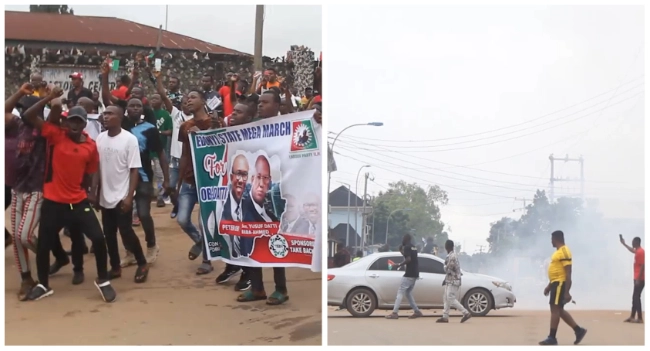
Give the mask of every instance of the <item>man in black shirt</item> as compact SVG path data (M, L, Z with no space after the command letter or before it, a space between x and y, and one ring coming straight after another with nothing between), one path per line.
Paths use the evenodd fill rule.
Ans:
M410 234L405 234L402 241L402 249L400 250L405 258L404 261L394 266L398 271L402 266L406 266L405 273L402 279L400 287L398 291L393 311L393 312L385 317L388 319L398 319L398 313L402 301L403 295L406 295L410 305L414 312L409 318L411 319L421 317L422 313L417 306L412 294L416 282L419 277L419 269L418 264L417 249L412 243L412 238Z
M78 72L74 72L68 77L71 78L72 88L68 93L67 100L71 102L73 106L76 106L79 98L86 97L92 100L93 96L92 91L88 89L83 86L83 75Z

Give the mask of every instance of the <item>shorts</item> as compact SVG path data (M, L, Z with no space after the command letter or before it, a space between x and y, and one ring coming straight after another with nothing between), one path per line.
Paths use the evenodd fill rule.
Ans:
M550 292L549 296L550 296L549 302L551 306L558 306L562 307L569 301L564 301L565 289L565 282L552 282L551 285Z

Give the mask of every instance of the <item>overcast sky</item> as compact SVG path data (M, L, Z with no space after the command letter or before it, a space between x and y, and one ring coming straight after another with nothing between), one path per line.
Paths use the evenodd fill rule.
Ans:
M340 185L337 180L353 184L360 166L368 163L376 181L369 183L370 194L385 190L389 183L402 179L422 185L439 185L449 193L449 205L442 209L442 220L452 229L451 238L461 243L470 254L486 242L491 223L505 216L520 216L512 211L524 205L514 198L532 199L536 188L548 189L550 170L549 154L585 157L586 197L600 199L600 208L607 217L644 218L644 7L603 6L499 7L376 7L370 12L363 6L328 7L327 101L329 130L337 133L348 125L375 121L384 122L384 127L355 127L343 133L334 147L339 171L333 175L332 190ZM556 163L556 177L580 177L579 164ZM556 194L579 194L579 183L558 183ZM335 23L348 23L345 28Z
M168 15L168 30L236 50L252 54L254 50L255 5L237 6L220 6L170 5ZM318 56L322 47L321 6L286 6L272 5L266 7L264 30L264 43L263 54L272 57L284 56L292 45L304 45L311 48ZM165 24L165 6L89 6L71 5L76 15L116 17L156 27ZM6 5L4 9L14 11L29 11L29 5Z

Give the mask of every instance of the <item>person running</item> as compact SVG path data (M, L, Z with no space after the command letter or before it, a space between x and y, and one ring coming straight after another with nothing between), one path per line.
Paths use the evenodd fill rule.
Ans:
M415 247L412 243L412 236L409 234L404 234L402 241L402 248L401 252L405 260L393 267L398 271L402 266L406 266L405 272L402 278L400 287L399 287L392 313L386 316L386 319L397 319L399 318L398 314L404 294L406 296L409 303L414 312L409 318L410 319L418 318L423 316L422 312L419 309L412 295L412 292L419 277L419 266L418 262L417 251Z
M551 233L551 243L556 250L552 255L548 270L549 283L544 290L544 296L550 296L551 323L550 332L548 337L539 343L539 345L559 345L556 336L560 320L561 319L574 330L576 339L573 344L578 344L582 341L586 334L587 330L579 326L568 312L564 309L564 305L572 301L570 290L572 283L572 255L570 250L565 244L564 233L558 230Z
M64 226L86 234L94 246L98 277L94 283L105 302L114 302L117 296L108 278L106 243L98 220L90 204L95 201L97 180L96 175L99 165L99 157L95 143L83 130L86 124L87 116L86 111L80 107L72 107L62 127L53 123L44 121L36 115L26 115L27 122L41 131L41 134L53 148L46 168L37 251L37 271L39 282L27 295L28 300L39 300L53 294L53 289L49 285L50 251L55 242L55 237ZM61 109L61 102L57 98L63 94L61 87L54 87L47 99L57 111ZM84 178L92 178L93 190L87 194L84 184Z
M460 263L454 249L454 242L448 239L445 243L445 248L447 252L444 269L446 274L443 284L445 286L443 316L435 322L440 323L449 323L449 313L450 307L452 307L463 314L463 316L460 322L463 323L470 319L471 315L457 299L461 284L461 272Z
M621 244L634 254L634 285L632 301L632 309L630 317L624 321L626 322L633 323L643 323L643 319L641 295L643 291L645 283L645 252L641 245L641 237L635 237L632 241L632 248L626 244L622 234L619 235ZM634 318L636 313L636 319Z
M101 207L103 229L105 234L112 273L121 271L121 267L117 237L117 231L119 230L124 246L128 247L133 254L138 265L134 279L136 283L143 283L147 279L149 268L141 246L140 241L132 227L132 217L131 210L133 199L139 180L139 170L142 166L138 141L136 137L121 128L122 120L124 113L120 107L108 105L103 114L107 131L103 132L98 136L96 141L100 159L100 191L98 207Z

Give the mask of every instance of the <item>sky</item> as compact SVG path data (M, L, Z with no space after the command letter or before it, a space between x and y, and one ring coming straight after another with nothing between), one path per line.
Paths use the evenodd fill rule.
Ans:
M254 54L255 5L237 6L232 5L214 6L191 6L170 5L168 11L167 30L247 53ZM322 49L321 6L291 6L271 5L266 7L263 44L263 54L272 57L285 56L291 45L303 45L311 48L317 56ZM155 27L165 24L165 6L92 6L70 5L76 15L116 17ZM29 11L29 5L6 5L4 10L15 11Z
M332 176L331 190L345 182L354 185L359 168L367 163L374 180L367 185L371 195L387 189L389 183L403 179L423 186L438 185L449 194L449 205L442 207L442 220L451 231L450 238L460 243L466 252L473 253L485 245L491 224L504 216L519 218L524 202L514 199L532 199L536 189L549 190L550 164L549 155L584 157L585 197L598 199L604 216L611 218L644 218L644 12L641 6L484 6L375 7L369 12L362 6L328 6L326 73L328 127L331 138L346 127L355 123L383 122L384 126L356 126L341 134L334 147L338 170ZM555 162L555 177L580 178L580 168L578 163ZM579 195L581 183L561 182L556 185L556 195ZM361 175L358 189L364 189ZM343 29L335 23L348 23Z

